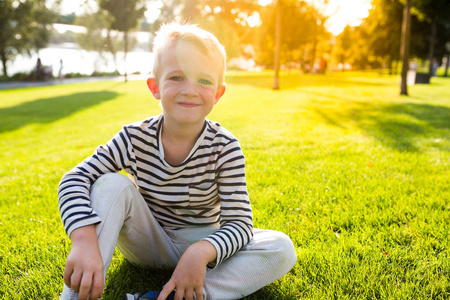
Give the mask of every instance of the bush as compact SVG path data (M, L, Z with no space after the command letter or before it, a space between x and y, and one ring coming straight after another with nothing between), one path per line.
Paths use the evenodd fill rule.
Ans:
M95 71L89 76L96 77L113 76L118 76L122 75L117 71L109 72L101 72Z
M0 77L0 82L20 81L29 81L34 80L34 72L20 72L13 74L14 75L8 77L3 75L3 76Z

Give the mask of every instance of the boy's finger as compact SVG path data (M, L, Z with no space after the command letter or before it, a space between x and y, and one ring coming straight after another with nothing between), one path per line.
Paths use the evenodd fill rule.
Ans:
M192 300L194 296L194 290L190 289L188 289L185 291L185 295L184 299L188 300Z
M70 278L70 283L69 287L75 291L77 293L79 292L79 288L81 283L82 274L81 273L74 270L71 275Z
M104 281L103 274L99 272L95 272L93 278L92 287L90 295L90 298L93 299L101 298L102 297L102 293L104 286Z
M64 282L67 287L71 288L71 277L73 273L73 268L66 265L65 269L64 270Z
M167 285L164 285L163 289L159 295L157 299L158 300L165 300L168 296L175 288L175 284L171 281L170 281L165 284Z
M198 287L200 288L196 288L195 291L196 299L199 300L203 300L204 298L203 291L203 287Z
M185 289L176 288L175 293L174 300L183 300L184 295L185 293ZM166 298L168 296L167 294ZM165 297L164 299L166 299Z
M88 296L91 288L93 274L91 273L84 273L81 280L78 293L79 295L79 299L82 300L87 299Z

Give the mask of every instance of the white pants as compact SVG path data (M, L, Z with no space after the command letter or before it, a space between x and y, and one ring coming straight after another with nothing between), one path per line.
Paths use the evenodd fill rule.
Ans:
M161 227L152 214L145 201L132 181L125 176L118 174L107 174L99 178L91 188L91 198L92 206L103 221L96 226L100 249L104 264L105 277L113 255L116 245L129 262L134 264L158 268L174 268L184 251L192 244L216 231L217 227L192 228L173 230L168 230ZM296 262L295 250L291 240L283 233L275 231L255 229L253 239L243 248L214 269L207 271L204 284L205 298L209 300L224 299L238 299L250 294L276 280L288 272ZM65 286L60 299L78 299L77 294L72 290Z

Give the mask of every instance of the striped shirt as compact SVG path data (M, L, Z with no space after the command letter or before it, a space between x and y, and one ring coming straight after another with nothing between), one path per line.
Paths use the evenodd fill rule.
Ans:
M246 186L244 157L238 140L218 123L207 120L195 145L184 162L175 167L165 161L161 140L161 133L163 114L125 126L105 145L98 146L94 154L64 175L58 188L59 208L65 229L68 234L79 227L100 223L100 219L90 204L89 191L94 181L103 174L124 170L133 177L138 189L161 226L172 229L206 226L221 227L216 232L204 239L213 244L217 251L216 266L249 243L253 235L252 212Z

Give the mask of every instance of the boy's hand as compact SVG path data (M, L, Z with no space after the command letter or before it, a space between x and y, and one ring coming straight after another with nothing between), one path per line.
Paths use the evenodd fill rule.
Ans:
M103 263L98 243L98 241L94 225L89 225L75 230L71 233L70 237L72 241L72 247L67 259L64 274L64 281L67 286L79 294L79 299L82 300L87 299L88 294L90 299L96 299L101 297L104 286Z
M206 268L208 263L213 261L216 259L217 253L215 247L210 243L206 241L199 241L188 248L180 259L175 270L172 275L171 279L167 282L157 300L165 300L170 293L174 290L176 290L175 295L175 300L180 300L184 298L187 300L192 300L195 292L196 299L203 300L203 286L206 274Z

